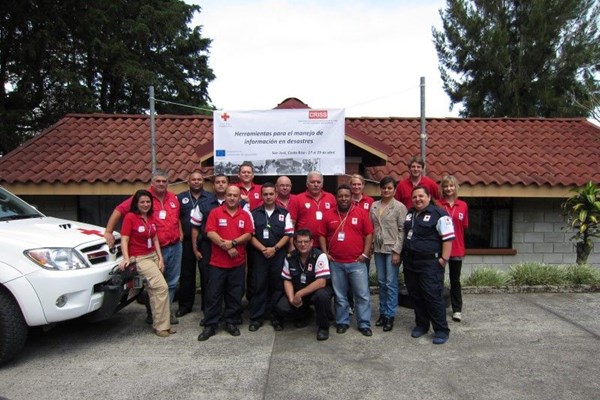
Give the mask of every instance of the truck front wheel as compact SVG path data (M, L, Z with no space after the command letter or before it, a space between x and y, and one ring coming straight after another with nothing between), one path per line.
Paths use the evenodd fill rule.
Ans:
M13 297L4 288L0 287L0 365L12 359L21 351L25 344L28 332L28 327L17 303Z

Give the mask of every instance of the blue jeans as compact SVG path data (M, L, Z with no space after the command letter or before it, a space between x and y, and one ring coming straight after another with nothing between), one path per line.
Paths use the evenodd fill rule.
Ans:
M165 268L163 273L169 289L169 297L171 304L173 301L179 280L181 270L182 252L182 243L178 242L169 246L161 247L161 251L164 261Z
M388 254L382 253L374 253L374 261L375 261L379 290L379 310L380 316L387 318L391 318L395 317L396 311L398 304L398 295L399 287L398 283L399 271L399 266L394 266L392 263L392 253Z
M336 323L339 325L350 325L350 319L349 311L350 309L347 294L349 285L352 290L354 298L356 319L358 328L370 328L371 310L370 304L368 270L366 264L361 262L346 263L330 262L331 278L335 296L335 305Z

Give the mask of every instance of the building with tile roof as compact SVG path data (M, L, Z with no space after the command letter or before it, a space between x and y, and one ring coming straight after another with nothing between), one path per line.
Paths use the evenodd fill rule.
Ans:
M600 182L600 128L582 118L546 119L529 118L517 119L446 118L442 119L427 119L427 175L438 181L446 174L454 174L461 183L460 196L469 202L471 223L468 233L468 255L464 265L508 265L523 261L537 261L549 263L570 263L575 261L575 250L560 214L560 205L572 188L581 186L588 181ZM0 184L38 206L44 212L103 225L114 204L137 189L147 187L150 181L150 118L146 115L71 114L20 147L0 159ZM371 182L367 191L377 196L379 179L387 174L399 179L408 176L406 163L411 156L420 154L420 118L365 118L346 118L346 174L361 173ZM161 115L156 117L157 167L169 170L171 182L185 182L188 172L199 167L209 176L212 172L212 117L195 115ZM279 104L277 108L309 108L298 99L290 98ZM294 180L295 193L304 190L302 176ZM328 177L330 189L346 178ZM594 253L589 260L600 264L600 256ZM171 188L176 192L185 189L185 184Z

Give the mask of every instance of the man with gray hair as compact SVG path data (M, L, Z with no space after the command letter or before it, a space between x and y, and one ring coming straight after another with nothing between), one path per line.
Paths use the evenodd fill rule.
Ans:
M154 220L156 221L157 234L165 264L164 276L169 288L169 297L172 304L180 275L182 251L183 230L179 219L180 205L176 195L168 191L168 173L163 170L157 170L153 173L149 190L153 197ZM122 217L129 211L132 200L131 196L118 205L114 210L107 223L104 235L107 244L112 248L115 242L113 231ZM179 323L172 313L171 318L171 324Z
M317 171L308 172L306 184L307 190L303 193L298 194L288 205L288 210L296 230L303 229L308 229L315 238L318 226L322 223L323 216L325 212L336 207L336 199L334 195L323 190L323 175ZM313 247L319 247L318 240L314 240Z

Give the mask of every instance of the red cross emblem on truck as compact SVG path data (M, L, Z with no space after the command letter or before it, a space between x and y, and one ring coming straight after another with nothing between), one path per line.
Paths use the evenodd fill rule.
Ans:
M102 232L98 230L90 229L76 228L82 233L88 235L98 235L96 236L104 237L104 236Z

